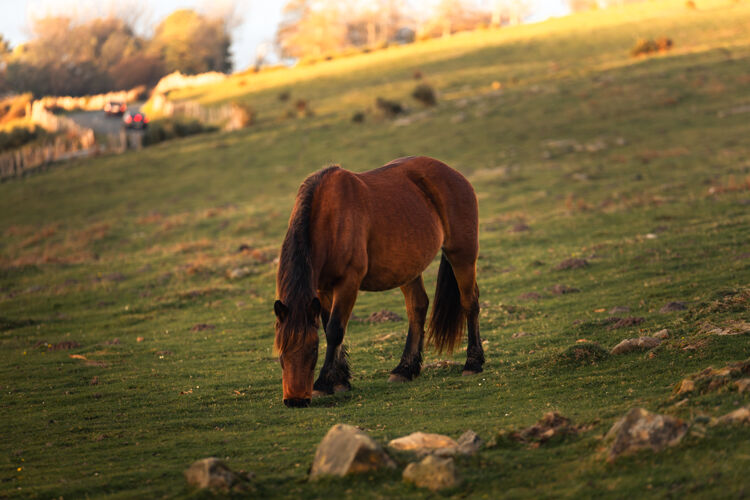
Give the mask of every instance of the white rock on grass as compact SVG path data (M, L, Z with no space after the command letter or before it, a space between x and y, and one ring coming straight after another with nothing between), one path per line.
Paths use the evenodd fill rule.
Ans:
M604 438L613 441L607 456L607 461L614 462L620 455L633 453L640 450L649 449L656 452L668 447L677 445L687 432L688 424L678 418L649 412L642 408L633 408L625 416L615 423Z
M343 476L353 473L365 472L382 468L395 468L396 464L385 452L380 445L373 440L366 434L354 426L343 424L337 424L330 429L318 446L310 473L310 480L315 480L323 476Z
M404 481L412 483L419 487L426 488L436 491L457 486L459 482L452 457L437 457L430 454L419 462L409 463L403 472L403 477Z

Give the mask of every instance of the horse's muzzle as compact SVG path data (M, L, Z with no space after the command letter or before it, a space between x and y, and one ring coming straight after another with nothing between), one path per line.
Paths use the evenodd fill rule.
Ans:
M301 408L310 406L311 398L291 398L289 399L284 399L283 401L286 406L292 408Z

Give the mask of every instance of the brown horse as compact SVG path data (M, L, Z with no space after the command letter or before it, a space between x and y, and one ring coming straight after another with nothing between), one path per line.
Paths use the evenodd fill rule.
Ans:
M281 251L277 280L275 342L283 372L283 401L289 407L309 406L311 397L350 389L350 372L343 341L345 330L359 290L380 291L400 287L405 297L409 326L405 348L399 364L391 373L389 381L409 381L421 372L424 326L429 303L421 274L441 248L442 254L429 329L430 340L438 350L451 352L461 339L465 320L468 328L467 358L463 374L474 374L482 371L484 356L478 325L478 288L476 282L476 262L478 254L478 210L476 196L470 183L458 172L437 160L425 157L410 157L395 160L380 168L357 175L334 165L309 176L299 189ZM313 382L318 353L318 319L322 319L327 341L325 360L317 380Z

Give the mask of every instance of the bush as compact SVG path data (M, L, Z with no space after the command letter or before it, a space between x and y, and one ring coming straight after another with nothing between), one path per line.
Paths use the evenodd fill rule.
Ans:
M673 45L672 40L666 37L662 37L655 39L639 39L631 50L631 55L633 56L646 55L662 51L666 51L671 49Z
M412 93L412 97L419 101L426 106L432 106L436 105L436 95L434 89L428 84L423 83L416 86Z
M43 139L50 135L44 129L35 126L30 128L22 126L14 127L8 131L0 131L0 152L2 152L18 148L28 143Z
M158 119L151 122L148 129L144 132L143 143L144 146L153 145L171 139L193 135L201 133L215 131L216 127L203 125L200 121L193 119L178 119L170 118L168 119Z

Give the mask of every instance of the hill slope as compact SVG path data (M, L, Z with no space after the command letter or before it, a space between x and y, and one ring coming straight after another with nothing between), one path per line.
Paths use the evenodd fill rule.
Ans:
M747 144L750 43L748 2L706 2L691 10L682 2L647 3L505 30L479 32L284 71L236 76L221 84L172 94L173 99L196 99L208 105L240 99L258 110L259 123L243 131L194 137L127 154L72 163L40 175L0 185L0 377L2 388L2 494L9 496L188 497L181 471L193 460L207 456L227 457L231 466L256 471L259 491L268 497L421 497L425 492L402 484L398 471L308 485L304 480L317 443L334 422L356 424L381 441L419 430L457 435L470 427L488 440L500 431L528 426L553 409L592 429L577 436L536 448L503 443L456 464L465 481L456 495L526 497L668 495L721 496L746 493L750 427L705 427L704 422L750 402L729 383L716 391L674 399L673 387L692 373L750 357L750 246L750 149ZM280 369L272 350L275 259L299 182L331 161L353 170L370 170L399 155L432 155L461 170L473 182L480 201L480 256L481 325L488 361L482 376L462 379L458 367L428 367L414 383L396 386L385 383L402 350L407 323L351 323L347 333L354 376L352 393L317 401L306 411L288 411L281 403ZM681 417L694 424L678 447L605 464L599 436L635 405ZM578 364L562 355L581 338L609 349L623 339L665 329L671 337L655 350ZM360 319L384 308L404 315L400 291L361 294L354 312ZM673 39L674 49L648 58L632 58L629 52L639 37ZM439 91L437 107L424 109L411 98L416 70ZM379 115L373 107L377 96L401 101L411 112L394 120ZM586 259L589 267L564 271L554 267L569 257ZM314 116L287 118L297 99L305 100ZM609 316L644 318L614 329ZM424 273L429 296L433 295L436 265ZM685 310L661 313L660 308L671 301L685 302ZM556 294L555 284L577 288L579 293ZM366 112L363 124L350 121L356 111ZM426 364L438 358L428 349Z

